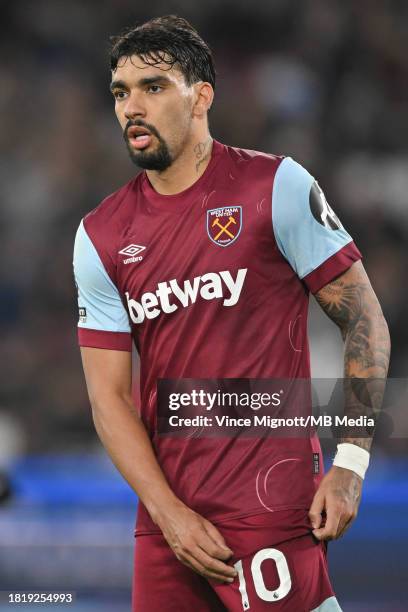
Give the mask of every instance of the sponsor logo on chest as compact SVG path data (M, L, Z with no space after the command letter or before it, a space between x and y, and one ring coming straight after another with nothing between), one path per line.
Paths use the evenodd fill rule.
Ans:
M236 305L240 297L248 268L239 269L235 277L228 271L212 272L206 273L191 280L185 280L180 285L176 279L158 283L155 291L142 294L138 301L130 297L129 292L125 292L129 314L133 324L141 324L146 319L154 319L162 313L169 314L174 312L181 308L187 308L196 302L199 296L205 300L222 299L222 305L228 307Z

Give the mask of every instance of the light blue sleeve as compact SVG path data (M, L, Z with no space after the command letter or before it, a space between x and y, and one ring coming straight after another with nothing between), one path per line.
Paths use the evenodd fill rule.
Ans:
M131 332L128 315L120 298L118 290L110 278L100 258L81 221L76 235L73 261L75 281L78 289L79 327L94 330L117 332Z
M282 161L275 175L272 198L272 219L274 235L279 249L301 280L317 268L352 240L327 202L321 188L312 176L299 164L289 157Z

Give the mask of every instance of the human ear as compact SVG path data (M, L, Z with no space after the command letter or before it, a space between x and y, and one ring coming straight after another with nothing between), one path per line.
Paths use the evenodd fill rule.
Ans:
M194 83L195 95L195 100L193 108L193 115L197 117L201 117L207 113L211 107L214 97L214 91L210 83L201 81L195 84Z

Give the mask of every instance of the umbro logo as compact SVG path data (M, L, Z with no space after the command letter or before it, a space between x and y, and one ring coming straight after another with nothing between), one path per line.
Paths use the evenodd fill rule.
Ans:
M122 255L129 256L123 260L124 264L134 263L142 260L144 256L140 256L139 253L140 253L147 248L144 246L133 244L131 244L118 252Z

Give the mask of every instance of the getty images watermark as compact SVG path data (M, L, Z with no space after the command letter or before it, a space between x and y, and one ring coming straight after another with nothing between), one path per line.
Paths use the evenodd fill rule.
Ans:
M375 429L379 427L386 436L408 437L408 421L405 410L408 385L406 379L391 379L386 385L383 379L183 379L174 380L161 379L158 383L158 417L157 424L158 434L162 436L170 435L192 437L258 436L273 435L280 437L309 437L317 432L320 437L372 437Z

